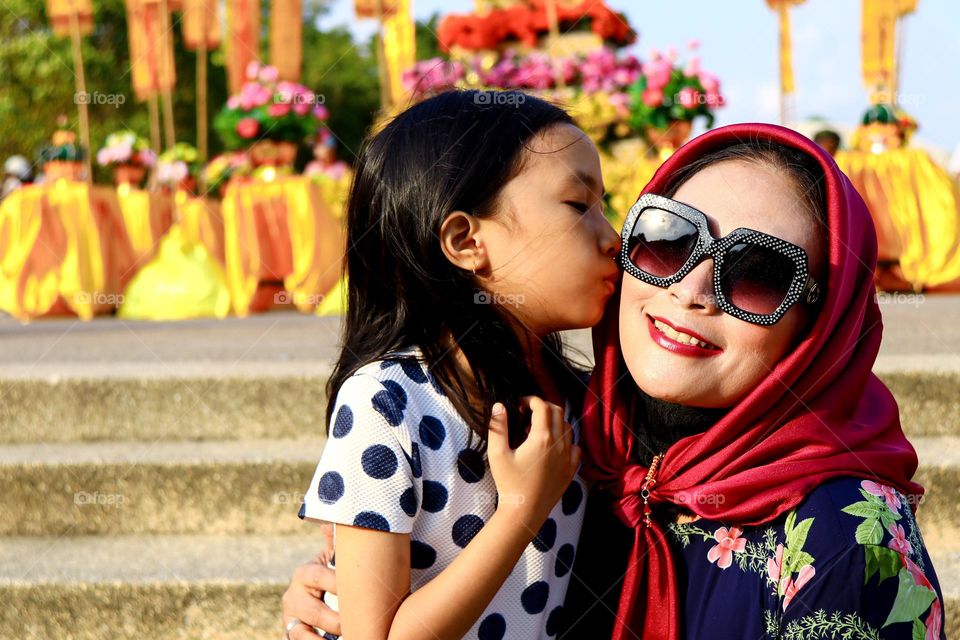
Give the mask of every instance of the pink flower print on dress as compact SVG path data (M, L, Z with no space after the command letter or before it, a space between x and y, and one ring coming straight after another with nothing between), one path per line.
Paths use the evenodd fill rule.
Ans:
M717 564L721 569L725 569L731 566L733 552L743 552L747 541L738 537L742 534L742 529L732 526L729 530L725 527L719 527L714 534L714 538L719 542L709 550L707 556L709 562Z
M808 564L801 568L795 581L791 578L787 578L783 591L784 593L783 608L785 611L788 605L803 586L809 582L815 576L815 570L812 565Z
M868 480L862 480L861 487L870 494L875 496L884 498L889 508L895 512L899 510L901 506L901 501L895 490L892 487L878 484Z
M912 547L909 541L907 540L903 526L896 523L891 523L888 529L892 537L887 546L905 556L908 556L912 551Z

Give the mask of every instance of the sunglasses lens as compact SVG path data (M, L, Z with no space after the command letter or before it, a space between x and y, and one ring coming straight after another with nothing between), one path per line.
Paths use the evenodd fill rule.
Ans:
M686 262L698 244L699 232L694 224L675 214L655 207L651 207L643 210L634 224L629 241L629 260L640 270L657 277L667 277L676 274Z
M792 260L778 251L752 243L742 242L731 246L726 252L719 276L721 289L728 302L741 310L758 315L765 315L773 313L785 299L798 269Z

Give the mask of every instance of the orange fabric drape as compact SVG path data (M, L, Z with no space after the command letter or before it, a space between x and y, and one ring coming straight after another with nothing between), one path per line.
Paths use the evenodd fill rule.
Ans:
M205 36L206 49L211 50L219 46L221 39L221 27L218 12L219 0L184 0L182 24L182 34L185 47L192 50L197 49Z
M229 91L233 95L239 92L246 78L246 69L250 62L260 61L260 0L227 0L227 35L226 44Z
M302 0L274 0L271 7L270 26L270 64L277 68L280 79L294 82L299 81L301 72L302 58Z
M161 12L164 5L157 0L126 0L132 83L136 99L141 102L156 94L172 90L176 81L173 53L172 29L164 31L164 17Z

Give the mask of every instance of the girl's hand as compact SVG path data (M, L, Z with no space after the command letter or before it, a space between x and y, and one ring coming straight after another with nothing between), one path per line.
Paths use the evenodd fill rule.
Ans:
M297 567L294 572L291 582L282 598L283 620L284 627L293 617L301 620L303 624L296 625L289 634L291 640L314 640L321 638L313 630L313 626L320 628L332 634L340 635L340 618L339 613L329 608L322 600L324 592L336 593L335 572L317 558Z
M581 448L573 443L573 428L564 421L562 408L534 396L525 396L521 404L532 412L530 429L526 440L515 450L510 449L506 409L499 402L494 405L488 436L488 459L499 497L498 510L509 509L535 534L570 484L579 466L581 455Z

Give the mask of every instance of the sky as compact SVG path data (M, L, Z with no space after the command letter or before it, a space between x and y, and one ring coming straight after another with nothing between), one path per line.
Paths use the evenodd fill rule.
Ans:
M682 52L691 38L699 41L703 67L719 76L727 104L717 112L717 125L748 121L778 122L779 117L778 20L763 0L679 0L669 1L633 0L606 0L609 6L624 13L640 37L630 50L643 61L652 47L662 50L673 44ZM860 0L809 0L791 10L795 85L793 113L800 120L818 116L838 125L855 126L868 104L860 73ZM918 142L950 152L960 144L960 3L955 0L919 0L917 11L902 22L903 53L900 74L901 105L919 121ZM367 38L376 28L374 20L356 20L352 0L333 0L330 13L319 22L322 29L346 24L357 38ZM472 0L413 0L416 18L426 20L434 13L470 13L474 5Z

